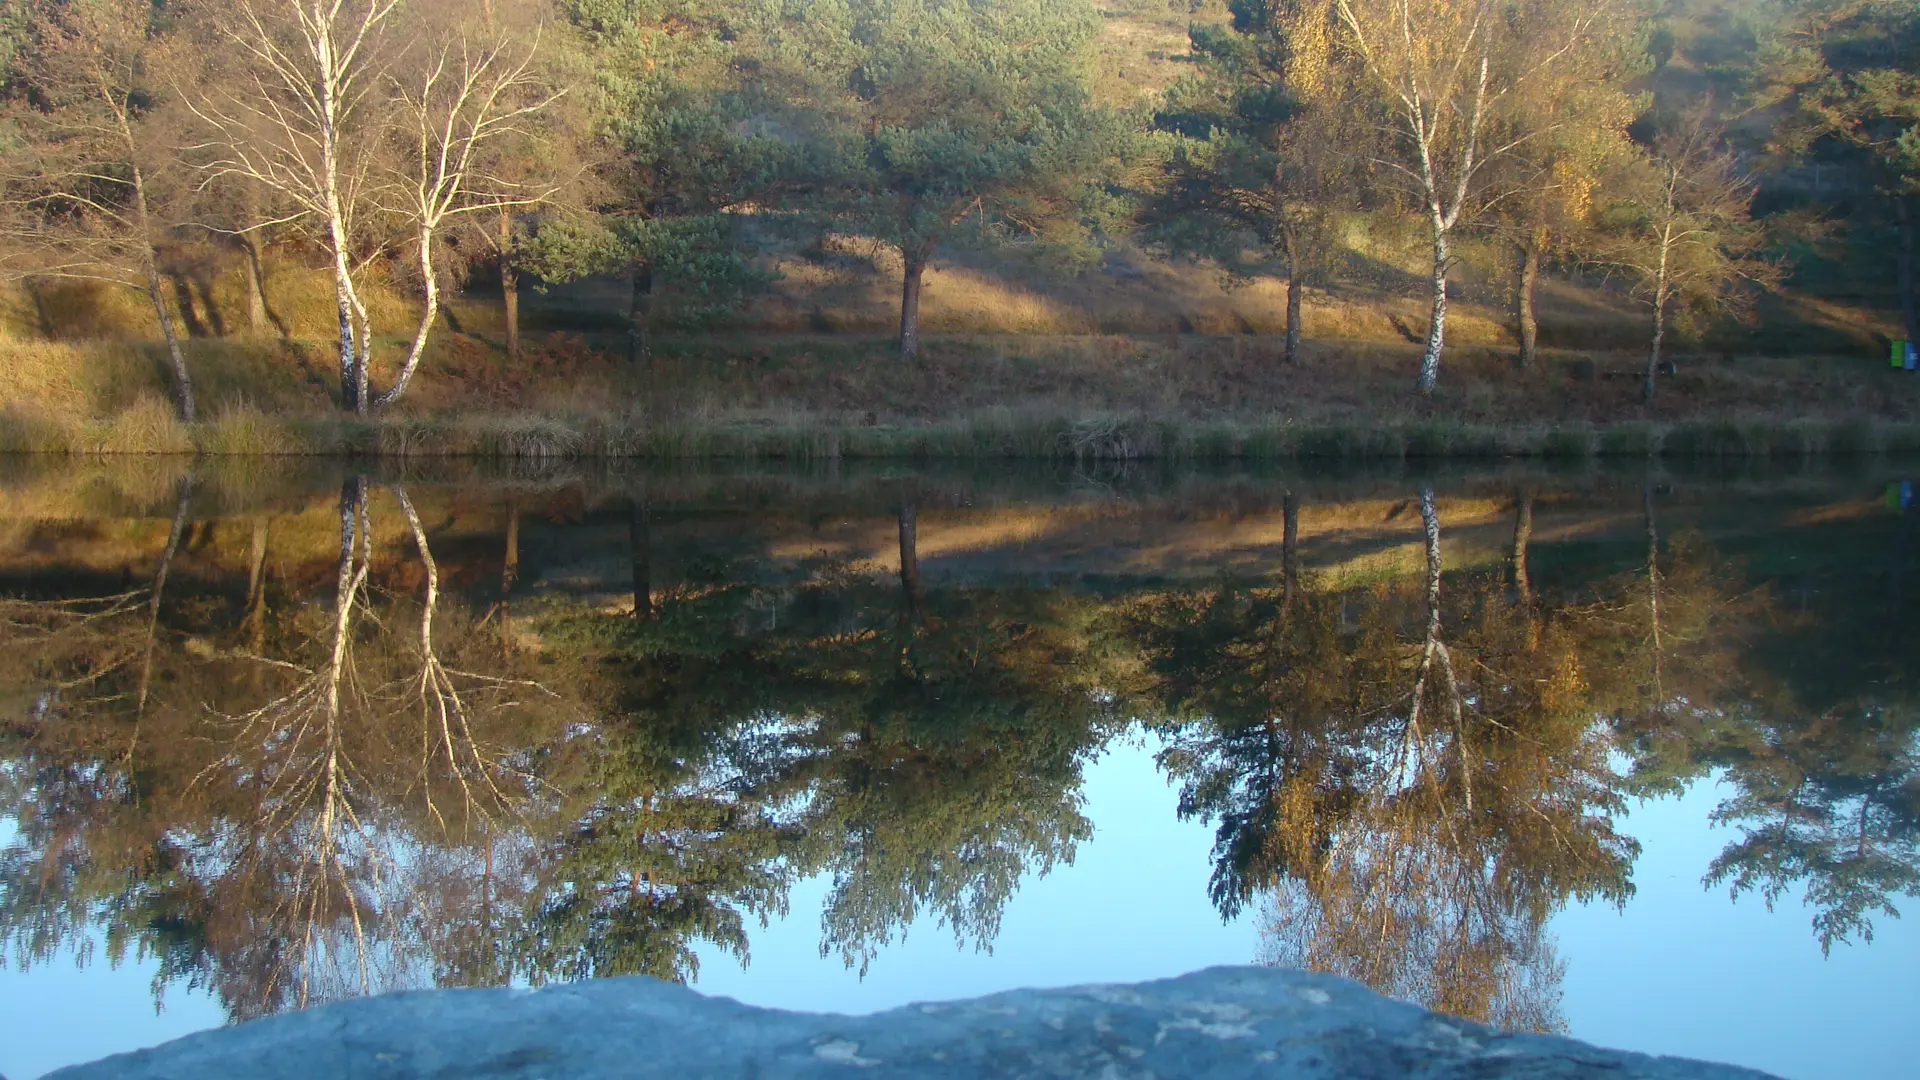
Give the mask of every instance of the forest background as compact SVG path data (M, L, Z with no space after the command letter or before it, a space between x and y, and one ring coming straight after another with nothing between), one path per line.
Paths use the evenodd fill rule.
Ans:
M1905 448L1915 442L1909 381L1889 371L1888 350L1916 337L1913 206L1920 186L1920 11L1905 1L1288 2L781 0L0 0L0 449L70 452L491 454L1221 456L1460 454L1765 454Z

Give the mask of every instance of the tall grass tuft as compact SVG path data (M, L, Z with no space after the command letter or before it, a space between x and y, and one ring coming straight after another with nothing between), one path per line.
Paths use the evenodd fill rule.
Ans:
M500 459L566 459L580 456L586 448L586 441L581 430L563 419L545 416L503 418L484 425L477 433L476 451L482 456Z
M305 453L308 449L299 434L286 423L263 412L248 402L242 401L223 410L209 423L200 426L197 432L199 450L204 454L222 456L284 456Z
M140 455L193 454L195 449L191 432L178 418L172 405L153 395L144 395L97 428L86 449L96 453Z

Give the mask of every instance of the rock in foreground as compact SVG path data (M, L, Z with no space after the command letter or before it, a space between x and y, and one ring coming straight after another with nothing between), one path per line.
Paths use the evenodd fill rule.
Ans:
M1381 997L1352 982L1324 975L1259 968L1217 968L1161 982L1005 993L969 1001L916 1005L865 1017L766 1011L643 977L602 980L539 990L489 989L406 993L349 1001L183 1038L163 1046L56 1072L58 1080L198 1080L209 1077L273 1077L282 1080L392 1080L433 1077L569 1080L676 1078L931 1080L986 1077L1194 1080L1363 1078L1755 1080L1763 1074L1728 1066L1607 1051L1563 1038L1503 1034Z

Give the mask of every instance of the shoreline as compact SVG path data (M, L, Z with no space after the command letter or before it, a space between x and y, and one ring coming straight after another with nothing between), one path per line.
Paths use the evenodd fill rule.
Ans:
M75 457L182 455L228 457L520 460L1026 461L1064 463L1115 461L1197 462L1459 460L1520 459L1788 459L1920 452L1920 422L1867 419L1715 419L1512 427L1438 420L1315 423L1160 419L1136 415L1015 414L1007 411L915 425L850 424L829 422L643 421L537 413L373 419L280 418L243 407L191 426L136 410L77 429L0 412L0 452Z

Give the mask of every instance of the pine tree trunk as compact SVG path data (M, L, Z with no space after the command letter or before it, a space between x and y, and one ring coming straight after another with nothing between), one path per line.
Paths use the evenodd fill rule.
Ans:
M630 365L637 364L642 357L652 355L648 336L648 324L650 320L652 294L654 289L654 272L650 262L642 262L635 266L631 275L631 289L628 340L628 361Z
M629 531L633 600L633 617L642 620L651 619L655 613L651 595L651 547L650 504L644 491L629 501Z
M1297 258L1290 258L1287 288L1285 333L1284 362L1291 364L1298 361L1302 335L1302 322L1303 278Z
M503 304L506 354L510 363L516 363L520 358L520 331L518 279L512 256L512 214L503 206L499 212L498 231L499 273Z
M1518 368L1525 369L1531 367L1535 360L1538 328L1535 309L1535 292L1539 268L1539 250L1530 240L1520 245L1518 284L1516 292L1516 321L1519 343Z
M904 600L908 611L917 610L922 593L922 588L917 550L917 509L911 501L901 503L898 512L898 537L900 557L900 576Z
M1431 280L1432 300L1429 331L1417 384L1419 392L1424 395L1431 394L1437 384L1447 309L1447 274L1450 255L1448 233L1436 219L1433 225L1433 264Z
M1920 298L1916 298L1916 245L1914 216L1911 196L1896 196L1895 203L1900 235L1897 275L1901 310L1905 332L1909 342L1920 343Z
M918 357L920 345L920 306L925 268L931 251L930 247L903 250L905 265L903 280L899 338L900 357L906 361L914 361Z

